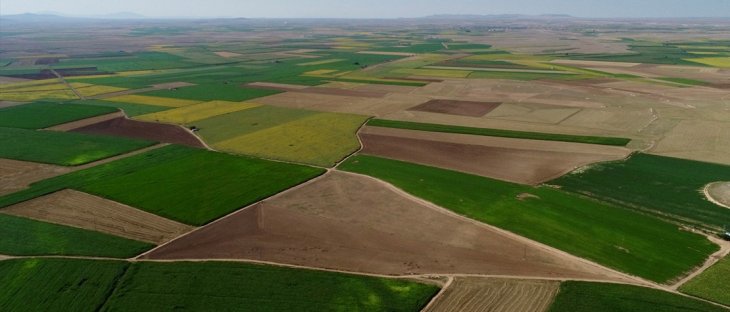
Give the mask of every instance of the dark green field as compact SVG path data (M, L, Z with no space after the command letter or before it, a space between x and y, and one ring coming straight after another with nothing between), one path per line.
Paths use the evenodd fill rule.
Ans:
M675 225L616 206L584 198L547 187L530 187L447 170L369 156L358 156L349 159L338 168L345 170L370 175L388 182L414 195L466 216L504 229L613 268L654 281L663 283L670 281L704 262L718 247L702 236L679 230ZM519 199L523 194L530 194L537 197Z
M84 164L129 152L153 145L155 142L113 137L90 135L66 132L41 131L7 128L0 128L0 141L4 145L0 152L0 158L7 158L11 159L69 166L75 166Z
M41 102L27 104L0 109L0 127L31 129L40 129L87 118L117 112L115 108L85 105L64 104Z
M464 134L488 136L527 139L570 142L619 146L624 146L632 140L625 138L586 136L544 133L517 131L498 129L478 128L448 125L401 121L378 119L371 119L368 123L369 126L383 127L426 131Z
M585 170L567 175L548 183L559 185L565 190L586 195L603 200L623 204L628 207L694 226L707 227L714 230L720 230L726 225L730 225L730 209L718 206L705 199L702 190L708 183L730 180L730 166L644 154L635 154L630 160L597 164Z
M559 292L548 312L551 312L643 312L650 311L673 312L701 312L728 311L725 309L708 303L659 290L627 285L591 283L569 281L561 284Z
M206 101L216 100L233 101L243 101L280 93L280 91L261 89L246 88L236 84L222 84L215 84L201 85L181 88L174 90L161 90L144 93L144 95L195 100Z
M65 188L72 188L107 198L175 220L192 225L201 225L209 222L235 210L301 183L321 174L324 170L311 167L276 162L247 157L242 157L186 147L172 145L95 167L46 180L33 184L31 188L0 198L0 208L5 206Z
M193 311L389 311L419 311L439 289L435 286L420 284L412 282L317 271L302 270L278 267L238 263L210 262L191 263L187 262L165 263L138 262L132 266L121 281L117 289L101 311L160 311L175 307L180 310Z
M171 109L172 107L157 106L151 105L139 104L127 103L115 102L99 100L85 100L81 101L75 101L71 103L76 104L99 106L110 107L122 110L128 117L132 117L142 115L158 112Z
M0 261L0 305L3 311L25 312L44 311L95 311L102 306L120 278L128 267L128 263L119 261L70 260L66 259L18 259L12 260Z
M151 244L131 240L97 232L76 228L48 223L17 217L0 213L0 254L19 256L55 255L76 256L96 256L101 257L124 258L137 255L153 247Z

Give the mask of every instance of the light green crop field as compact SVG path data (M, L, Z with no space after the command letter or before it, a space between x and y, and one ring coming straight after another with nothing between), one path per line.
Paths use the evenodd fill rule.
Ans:
M193 225L202 225L254 202L258 201L322 174L324 170L311 167L237 156L174 145L165 147L98 166L42 181L34 184L28 189L0 198L0 208L66 188L71 188L104 197L178 221Z
M129 152L153 145L155 142L114 137L100 136L66 132L42 131L8 128L0 128L0 141L4 147L0 151L0 157L12 159L68 166L75 166L84 164Z
M728 283L728 279L730 276L730 258L726 256L725 258L721 260L698 276L681 286L680 291L695 296L730 306L730 283Z
M0 208L0 254L22 256L62 255L67 256L91 256L121 258L131 257L141 253L153 247L153 245L93 231L49 223L3 214Z
M561 284L560 290L548 312L582 312L586 311L597 312L632 312L651 311L674 312L702 312L727 311L723 308L706 302L659 290L627 285L593 283L569 281Z
M661 283L669 282L701 264L719 247L700 235L679 230L675 225L613 205L588 199L546 187L530 187L448 170L370 156L355 156L338 167L343 170L369 175L381 179L398 187L409 193L471 218L493 225L615 269ZM532 196L523 198L524 193Z
M37 129L46 128L57 125L100 115L115 113L117 109L108 107L84 105L63 104L44 102L38 102L18 106L14 106L6 108L0 108L0 127L31 129Z

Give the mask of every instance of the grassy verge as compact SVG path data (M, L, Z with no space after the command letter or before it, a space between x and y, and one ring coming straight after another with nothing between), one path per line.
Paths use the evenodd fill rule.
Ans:
M586 136L558 134L518 131L498 129L478 128L448 125L424 123L401 121L377 119L371 119L368 123L369 126L383 127L427 131L476 135L526 139L569 142L595 144L618 146L625 146L632 140L625 138Z
M7 215L0 213L0 254L19 256L52 255L81 256L93 256L119 258L132 257L154 247L150 244L131 240L93 231L48 223Z
M730 258L726 257L711 267L700 275L691 280L680 288L682 292L726 305L730 305L730 283L728 283L728 278L730 275Z
M549 310L551 312L574 312L582 311L603 312L628 312L651 311L674 312L694 312L699 311L710 312L727 310L705 302L659 290L627 285L591 283L570 281L562 283L558 294Z
M0 151L0 158L4 158L69 166L75 166L84 164L129 152L153 145L155 142L113 137L90 135L67 132L39 131L10 128L0 128Z
M276 162L246 157L240 157L203 150L172 145L102 165L35 183L28 189L0 198L0 208L17 202L29 199L65 188L72 188L127 204L174 220L193 225L202 225L237 209L299 184L323 173L322 169Z
M87 118L116 112L117 110L113 108L96 106L39 102L5 108L0 109L0 127L31 129L40 129Z
M369 175L391 183L409 193L471 218L493 225L610 267L657 282L668 282L698 265L719 248L703 236L679 230L675 225L619 207L574 195L547 187L530 187L458 172L369 156L356 156L341 165L340 169Z
M593 165L588 169L575 172L549 182L560 186L565 190L607 201L613 202L689 225L704 227L715 230L720 230L726 225L730 225L730 209L718 206L705 199L702 190L708 183L730 180L730 166L645 154L636 154L626 161L618 161Z

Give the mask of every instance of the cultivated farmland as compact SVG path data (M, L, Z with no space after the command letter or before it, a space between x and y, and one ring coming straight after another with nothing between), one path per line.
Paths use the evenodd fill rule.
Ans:
M718 262L700 275L694 278L680 288L682 292L726 305L730 305L730 286L727 279L730 274L730 258L726 257Z
M0 108L0 127L31 129L40 129L95 116L117 112L115 108L84 105L62 104L39 102L5 108Z
M457 311L472 312L500 311L507 312L539 312L546 311L558 291L559 281L542 281L538 280L530 281L506 279L498 279L457 277L446 290L442 297L426 311L431 312L453 312Z

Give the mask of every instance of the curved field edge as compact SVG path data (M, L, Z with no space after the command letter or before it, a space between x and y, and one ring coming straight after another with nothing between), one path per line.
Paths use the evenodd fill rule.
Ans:
M684 293L730 306L730 283L728 283L728 278L730 275L730 257L726 257L701 274L680 287L680 291Z
M6 282L0 290L0 305L16 307L15 311L51 310L55 307L71 306L78 310L119 311L159 311L171 307L199 311L207 310L308 311L420 311L439 290L438 286L397 279L383 278L253 264L225 262L134 262L57 259L14 259L0 262L0 281ZM28 301L33 301L30 305L22 305Z
M119 258L125 258L134 256L151 249L154 245L147 243L124 238L89 230L28 219L4 214L0 210L0 254L16 256L42 256L51 255L74 256L89 256Z
M356 156L339 165L339 169L372 176L392 184L411 194L473 219L490 224L600 264L659 283L668 283L685 275L692 269L701 265L719 247L700 235L679 230L675 225L613 205L577 196L547 187L530 187L448 170L370 156Z
M311 179L324 173L323 169L226 154L174 145L171 145L109 163L34 183L30 188L0 198L0 208L68 188L85 192L141 209L170 219L191 225L203 225L229 213Z
M437 124L378 119L372 119L366 124L369 126L405 129L424 131L490 136L512 138L528 139L552 141L558 141L580 143L605 145L616 146L625 146L632 140L627 138L588 136L574 135L531 132L499 129L479 128Z
M578 311L609 312L648 311L681 312L701 311L710 312L728 310L710 303L660 290L628 285L595 283L571 281L561 283L559 292L548 312L569 312Z

